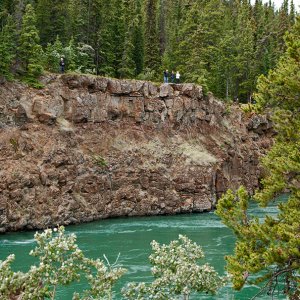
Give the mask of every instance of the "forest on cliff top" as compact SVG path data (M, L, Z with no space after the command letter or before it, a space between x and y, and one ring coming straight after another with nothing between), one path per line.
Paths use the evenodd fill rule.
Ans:
M295 22L294 6L286 0L277 12L271 4L264 5L258 0L251 6L248 1L197 0L193 1L183 0L134 0L122 1L80 0L69 1L31 0L1 0L0 5L0 76L10 79L20 77L32 83L44 70L57 71L60 56L65 57L67 70L90 73L121 78L140 78L160 80L162 70L167 68L181 71L183 80L200 83L220 97L229 98L238 97L246 102L252 96L258 78L256 98L258 108L270 111L277 134L274 145L262 161L265 172L260 189L253 197L264 207L278 195L289 191L288 199L278 205L279 212L275 218L268 216L262 221L248 214L249 196L243 187L236 191L228 191L218 202L216 212L227 226L232 229L237 238L234 254L226 257L228 271L235 289L240 290L246 285L262 284L261 291L257 294L257 298L264 294L273 299L279 293L292 300L299 300L300 237L300 101L300 18ZM82 254L73 243L74 237L70 239L70 248L62 239L64 246L60 246L60 239L55 239L55 246L48 252L48 242L53 232L48 230L41 235L36 235L43 245L31 254L43 254L39 267L32 267L28 273L15 273L9 268L14 256L0 263L1 295L5 300L23 294L25 299L44 297L54 299L57 285L78 278L72 259L78 258L99 271L95 280L91 275L93 295L103 293L103 275L107 271L101 262L83 259ZM66 269L64 262L60 273L46 268L44 262L60 262L66 249L75 251ZM164 291L164 285L159 285L157 290L150 288L150 293ZM184 276L185 282L190 283L193 276ZM57 277L49 276L48 270L54 271ZM163 272L169 266L168 262L163 265ZM111 295L111 285L109 285L107 293ZM218 288L207 286L213 292ZM214 284L215 280L208 280L208 284ZM163 296L155 299L167 299ZM110 281L114 284L115 276ZM160 251L159 245L154 245Z
M279 58L285 52L284 34L295 22L295 10L293 1L285 0L280 8L276 9L271 1L265 5L261 0L256 0L253 5L247 0L107 0L0 0L0 76L8 78L23 77L30 83L44 71L58 72L60 56L65 58L66 71L74 71L118 78L133 78L157 81L162 81L162 71L167 69L181 72L181 81L199 83L219 97L225 99L238 99L243 102L250 100L255 89L257 79L261 73L266 75L269 69L274 68Z

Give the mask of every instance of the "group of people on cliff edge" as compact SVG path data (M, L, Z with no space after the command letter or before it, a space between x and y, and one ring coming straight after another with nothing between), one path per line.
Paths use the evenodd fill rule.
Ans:
M180 75L179 71L176 71L176 75L174 71L173 70L170 75L169 73L170 72L166 69L167 70L163 71L164 83L169 83L169 78L170 76L170 81L171 83L175 83L175 79L176 79L176 83L179 83L180 81Z

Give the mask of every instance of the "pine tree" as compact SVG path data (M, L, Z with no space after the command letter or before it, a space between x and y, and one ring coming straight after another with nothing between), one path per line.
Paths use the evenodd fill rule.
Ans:
M138 74L138 73L142 71L143 55L143 47L142 45L143 41L142 32L139 27L141 23L140 6L139 0L124 1L122 16L123 16L124 31L125 33L124 37L122 58L118 72L121 78L131 78Z
M237 23L237 30L235 33L236 38L235 42L237 54L235 61L236 70L235 83L235 94L240 100L245 101L249 101L252 93L254 90L254 83L255 85L253 68L254 64L254 31L253 20L251 17L251 8L247 0L243 0L239 8Z
M11 16L13 14L15 5L15 0L4 0L0 1L0 31L2 31L7 21L7 18Z
M132 58L134 62L135 66L135 74L136 76L142 72L144 64L144 40L142 23L141 2L140 0L136 0L135 15L133 26L133 34L132 38L133 48Z
M60 59L63 55L64 54L62 42L60 40L59 36L57 36L55 41L53 44L49 43L48 44L45 51L45 60L46 58L45 66L48 71L54 72L58 72L59 68L59 63Z
M49 43L54 43L57 36L60 36L61 40L65 43L67 38L65 33L66 29L66 25L65 23L67 19L67 0L38 0L36 6L37 28L39 29L41 45L45 46Z
M267 173L262 182L262 190L258 191L254 197L264 207L277 196L289 190L288 201L281 202L278 207L279 213L275 218L268 216L262 221L248 216L247 211L249 201L246 191L242 188L235 194L231 191L227 192L219 202L217 206L217 213L226 225L233 229L237 237L234 255L227 257L227 269L231 276L235 289L240 289L246 284L261 282L265 284L260 293L265 292L272 296L277 288L290 299L298 299L300 295L300 238L300 177L299 173L300 167L300 104L299 100L300 88L300 62L300 20L298 19L291 33L286 36L286 44L287 50L275 69L269 72L267 77L263 76L259 79L256 99L260 108L268 108L272 110L274 125L278 133L275 144L263 160L263 164ZM252 282L252 275L258 277Z
M94 50L90 45L83 43L79 43L76 50L77 56L76 62L77 66L77 71L84 73L94 74L95 72L95 67L93 59L94 57Z
M66 69L70 71L75 71L77 68L77 63L76 65L77 57L77 50L74 39L72 36L68 44L63 50L64 58L65 56Z
M0 65L0 76L4 76L7 79L12 79L13 75L11 70L14 58L15 58L15 53L16 31L15 24L12 18L12 16L8 16L7 18L7 22L3 29L0 33L0 58L1 56Z
M144 6L145 4L145 31L144 35L145 39L145 47L144 49L145 53L144 64L145 62L145 67L156 72L159 70L161 62L159 50L159 38L157 20L157 0L146 0Z
M184 3L184 0L165 0L163 4L167 7L164 10L165 15L161 16L166 20L164 20L165 24L165 50L163 54L163 66L171 70L176 70L180 64L180 60L178 50L178 45L181 41L181 37L179 37L179 32L182 26L185 22L185 17L187 14Z
M19 53L22 64L24 68L25 76L26 81L33 84L37 83L36 78L42 74L43 70L41 62L43 53L42 48L39 44L39 35L36 26L36 18L34 10L31 4L28 4L25 9L25 13L22 20L22 26L20 34L19 43Z
M203 53L203 59L204 59L207 72L207 82L209 90L213 91L218 96L224 98L229 98L229 96L233 94L234 69L235 59L237 52L235 41L234 26L234 21L226 6L222 2L211 0L205 8L203 22L207 24L205 27L205 33L204 37L207 41L204 46ZM218 7L217 11L213 12L214 7Z
M74 36L75 41L89 44L90 42L89 30L89 26L88 22L90 21L90 5L91 1L88 2L80 0L69 0L65 6L67 17L66 15L65 28L66 36L69 37Z
M204 38L205 30L201 21L203 17L203 6L200 1L196 1L186 7L186 17L184 23L180 29L178 35L178 40L180 40L176 53L177 61L177 69L179 69L183 79L190 82L195 82L203 85L206 81L207 75L203 53L204 45L205 41Z
M115 20L116 10L116 5L118 5L118 1L107 1L97 0L90 2L91 7L89 19L90 19L90 24L92 31L89 35L89 39L87 40L87 44L91 45L95 51L95 58L94 58L96 69L96 73L101 75L108 76L116 76L116 57L117 53L115 47L119 40L119 36L116 30L115 23L120 20ZM122 44L117 46L121 47L124 44L120 43Z

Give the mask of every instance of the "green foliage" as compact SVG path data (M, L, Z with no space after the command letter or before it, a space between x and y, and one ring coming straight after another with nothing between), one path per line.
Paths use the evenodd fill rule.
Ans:
M57 36L61 37L63 41L66 41L66 22L68 21L67 16L67 11L66 7L67 5L67 1L55 0L38 0L36 5L37 27L39 31L42 45L45 46L49 43L54 43Z
M161 245L153 240L151 244L153 252L149 258L152 265L152 274L155 279L152 283L130 283L127 287L123 289L123 294L126 299L156 299L160 300L171 299L178 299L176 295L182 295L183 299L189 299L190 294L194 292L216 293L217 289L221 287L224 282L223 278L219 277L215 270L207 264L199 265L197 262L205 256L200 246L193 242L185 236L179 235L179 239L171 241L169 245Z
M14 150L15 153L18 152L19 148L19 144L18 139L12 138L11 137L9 141Z
M242 188L235 194L229 190L218 203L216 212L222 219L224 223L234 231L238 239L236 245L234 255L227 257L227 268L232 277L234 288L241 289L245 283L252 283L251 276L256 274L257 278L253 283L264 282L265 284L261 291L273 294L276 289L287 295L289 299L298 299L300 292L300 238L300 228L299 224L300 216L300 133L299 89L300 57L299 45L300 41L300 21L298 18L292 31L286 35L286 44L287 50L275 69L269 72L267 77L263 76L259 79L256 97L258 107L262 109L267 108L273 113L273 119L277 134L275 144L262 161L266 174L262 181L262 189L253 196L264 207L278 195L288 191L289 193L288 200L279 204L279 213L275 219L267 215L263 221L247 217L247 210L248 196Z
M2 300L10 300L12 297L21 295L21 298L25 300L40 299L55 299L57 288L60 286L65 286L78 280L79 282L84 275L90 286L90 289L83 291L81 296L79 293L74 293L73 299L112 299L112 287L115 283L124 273L125 269L115 267L110 265L106 266L100 259L93 260L85 257L83 253L76 244L76 237L74 234L66 235L63 227L52 229L48 229L41 233L36 233L35 237L37 244L36 248L29 253L31 255L39 258L39 263L31 267L27 273L17 272L13 272L10 266L14 259L14 255L10 255L5 261L0 261L0 295Z
M142 80L155 81L157 77L155 70L152 70L148 68L145 68L143 72L138 75L137 79Z
M259 111L259 107L258 109L257 105L249 103L245 104L241 104L241 106L240 106L243 112L246 113L257 113Z
M39 44L39 35L36 26L36 19L34 9L29 3L26 7L25 13L23 17L19 43L19 51L21 62L24 68L24 78L28 83L33 84L38 84L37 78L41 75L43 71L42 62L43 53L42 48Z
M145 40L145 47L144 49L145 53L144 64L145 62L145 67L156 72L160 67L161 62L160 58L159 47L159 40L157 20L157 0L146 0L144 5L145 13L145 30L144 34Z
M63 49L64 54L65 58L66 66L67 70L71 71L75 71L76 69L76 63L77 51L73 37L72 37L69 42L68 46Z
M15 57L16 35L16 30L14 22L11 16L8 16L6 25L3 28L1 32L0 30L0 58L1 56L0 65L0 76L3 76L9 80L13 78L13 75L11 71L12 65L12 63Z
M92 157L94 161L99 167L104 168L108 167L108 162L100 155L93 155L93 157Z
M228 1L210 0L206 1L168 0L114 0L110 1L96 0L91 1L73 0L59 0L14 1L2 0L0 4L0 31L2 35L10 14L17 29L21 29L20 42L15 34L9 38L2 37L0 43L0 53L3 58L0 63L0 72L10 79L15 70L24 75L28 72L29 58L36 52L30 64L42 65L51 72L58 70L59 56L65 56L66 70L122 78L143 78L161 81L163 68L181 72L181 82L193 82L203 85L205 91L211 91L220 98L232 99L239 98L240 102L248 102L252 97L257 79L261 73L266 75L271 67L273 67L286 48L283 38L284 34L295 21L295 9L293 3L286 0L277 12L271 2L266 4L259 0L253 4L249 1ZM32 17L25 27L20 23L25 20L24 8L29 2L36 13L36 22ZM40 68L31 68L29 83L34 81L33 74L37 74ZM12 48L6 44L8 40L14 44ZM43 56L39 44L47 53ZM39 31L40 41L35 37ZM7 29L5 34L14 32ZM57 35L62 43L58 44ZM18 52L14 50L20 45ZM33 41L31 48L29 40Z
M77 67L76 70L82 73L87 73L91 74L95 73L95 66L93 60L94 52L95 52L93 48L90 45L82 43L79 43L77 47L76 63Z
M48 44L45 51L45 65L46 69L52 72L58 72L59 68L59 62L61 57L64 56L64 51L63 46L59 38L59 36L57 36L55 41L53 44L49 43Z
M127 270L116 266L118 258L114 264L110 264L105 256L106 264L100 259L90 259L84 256L83 252L77 247L75 234L65 234L65 230L63 226L52 229L47 229L43 232L35 234L36 248L29 254L38 258L38 262L30 268L27 273L12 271L11 265L15 258L12 254L5 260L0 262L0 296L2 300L9 300L17 296L25 300L38 299L55 299L58 288L76 282L80 282L84 277L90 287L80 293L74 292L72 300L113 299L112 289L116 282ZM204 257L202 249L186 237L180 235L178 240L173 241L168 245L160 245L153 240L152 245L153 253L149 258L153 265L152 272L156 279L152 284L130 284L123 290L124 296L128 299L158 299L177 299L176 295L182 295L187 300L192 292L208 292L214 294L220 286L224 283L224 279L219 277L214 269L207 264L198 265L198 261Z
M77 47L73 38L71 38L67 46L64 48L58 36L53 44L48 44L45 53L45 65L47 69L52 72L58 72L60 59L62 56L65 60L67 70L91 74L95 72L95 66L93 61L94 49L90 45L82 43L77 43Z

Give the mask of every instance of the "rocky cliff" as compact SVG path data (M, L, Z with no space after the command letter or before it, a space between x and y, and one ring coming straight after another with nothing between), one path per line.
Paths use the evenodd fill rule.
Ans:
M19 83L5 83L0 86L0 232L39 228L60 224L68 224L90 221L101 218L126 216L168 214L209 211L213 208L219 196L229 187L235 188L244 183L251 191L257 187L261 171L258 165L258 159L270 145L272 132L267 117L254 115L246 116L235 106L227 106L210 96L203 96L202 87L191 84L165 84L158 86L150 82L121 80L67 74L63 75L48 75L43 78L45 88L38 90L29 88Z

